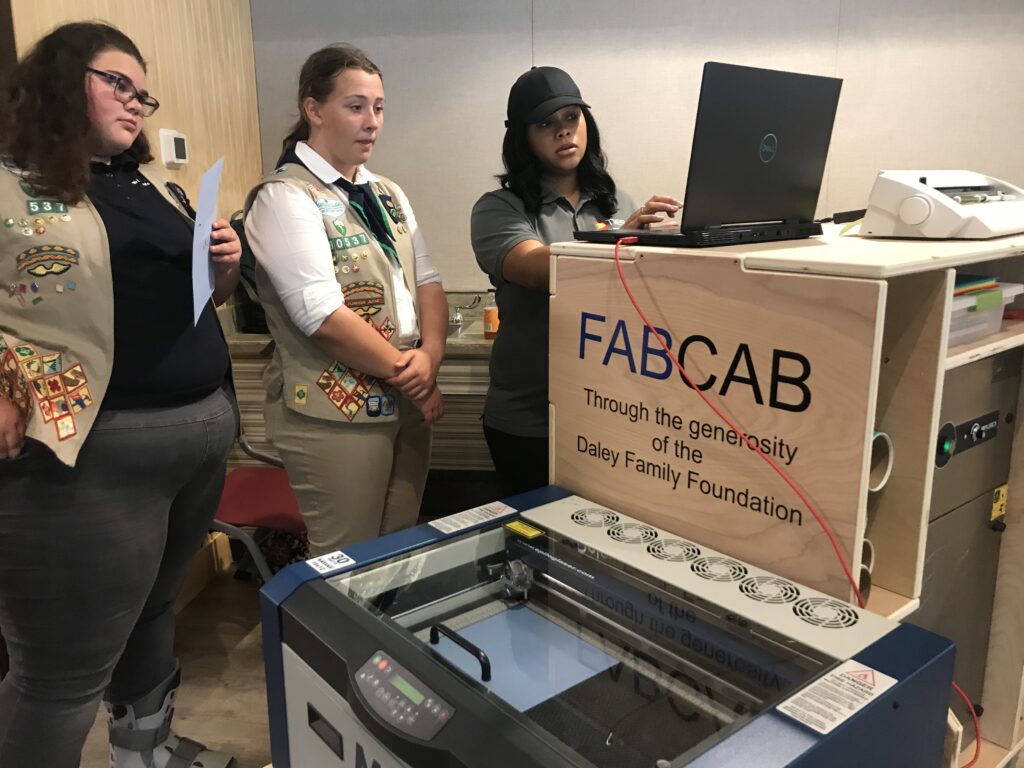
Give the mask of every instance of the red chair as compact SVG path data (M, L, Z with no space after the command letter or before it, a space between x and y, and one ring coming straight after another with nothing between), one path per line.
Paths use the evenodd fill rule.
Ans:
M267 465L256 467L238 467L228 472L221 500L211 527L244 544L265 584L273 575L259 547L258 539L244 529L280 530L301 538L306 531L296 498L280 460L255 450L245 437L240 431L237 443L247 455Z

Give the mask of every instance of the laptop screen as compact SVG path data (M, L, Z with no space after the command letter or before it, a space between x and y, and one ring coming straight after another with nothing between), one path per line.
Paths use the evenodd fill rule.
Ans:
M841 87L841 79L709 62L704 67L683 210L682 230L686 231L726 225L765 222L804 222L813 221Z

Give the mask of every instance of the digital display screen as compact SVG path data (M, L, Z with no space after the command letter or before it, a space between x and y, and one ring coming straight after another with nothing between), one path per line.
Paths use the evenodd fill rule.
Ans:
M396 689L402 693L412 701L413 705L417 706L423 701L425 697L405 679L399 675L393 674L390 678L390 682Z
M186 156L186 142L184 138L180 137L174 137L173 141L175 157L178 159L184 159Z

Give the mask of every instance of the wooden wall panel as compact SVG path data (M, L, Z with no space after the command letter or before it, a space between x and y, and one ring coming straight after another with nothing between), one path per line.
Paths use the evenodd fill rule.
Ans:
M148 89L162 103L158 112L146 121L146 130L158 153L158 128L171 128L188 135L192 156L189 165L167 171L195 200L200 176L218 157L226 157L219 204L222 216L240 207L249 188L260 178L261 168L251 21L248 0L187 0L136 2L125 0L12 0L11 7L17 51L20 57L45 33L64 22L101 19L118 27L133 39L148 62Z

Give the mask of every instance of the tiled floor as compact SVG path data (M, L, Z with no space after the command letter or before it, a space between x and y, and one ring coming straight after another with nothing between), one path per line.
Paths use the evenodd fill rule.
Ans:
M177 650L183 673L183 684L177 700L174 724L177 733L236 755L239 768L261 768L270 762L270 753L258 607L258 592L254 583L235 580L225 574L209 586L178 617ZM106 713L101 707L83 753L81 768L108 768Z

